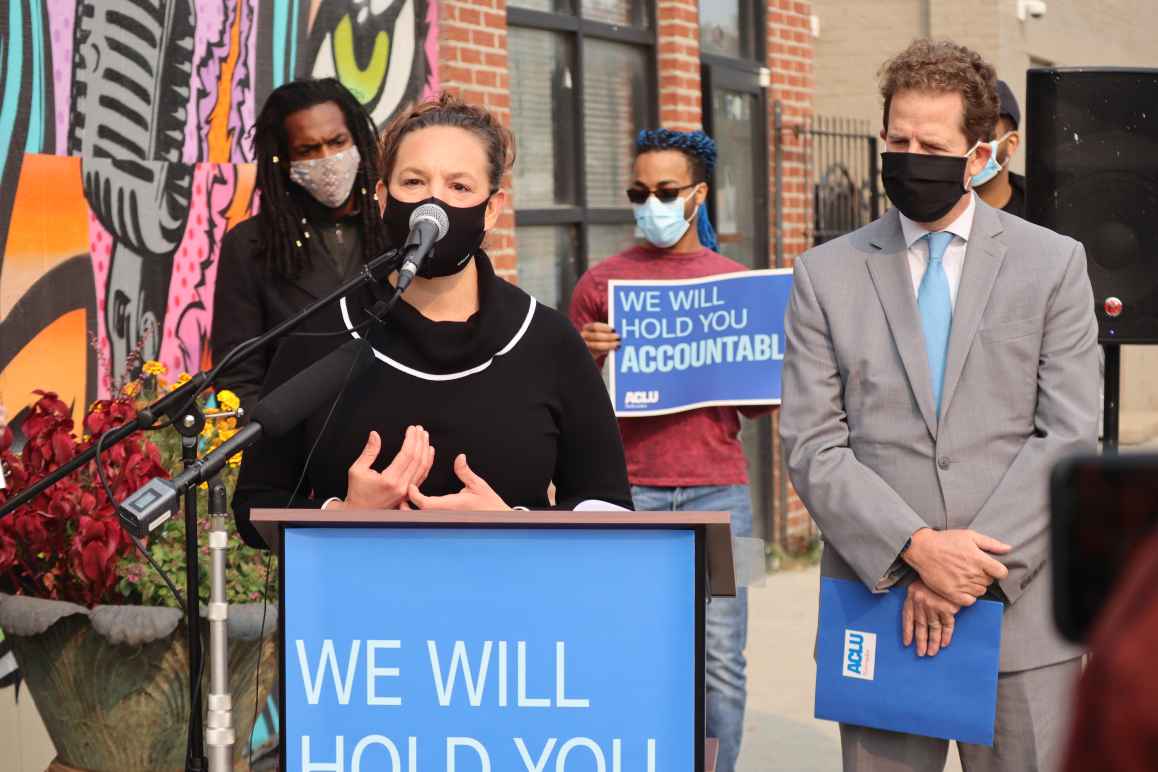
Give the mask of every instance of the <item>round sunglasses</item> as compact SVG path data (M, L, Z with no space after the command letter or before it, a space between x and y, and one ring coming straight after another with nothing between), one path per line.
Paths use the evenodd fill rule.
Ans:
M663 187L653 190L640 186L630 188L626 190L627 197L632 204L640 205L645 203L650 196L654 194L661 203L669 203L677 199L682 191L698 186L700 182L695 182L679 187Z

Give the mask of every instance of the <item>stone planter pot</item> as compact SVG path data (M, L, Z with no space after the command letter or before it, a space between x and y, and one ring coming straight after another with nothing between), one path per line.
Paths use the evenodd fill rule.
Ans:
M174 608L135 606L98 606L90 610L72 603L0 594L0 626L11 643L19 667L56 749L58 768L111 772L184 770L189 704L186 634L181 612ZM230 679L235 736L234 757L236 769L247 769L248 741L253 728L257 668L261 669L259 704L263 706L277 679L276 608L270 606L265 623L265 639L258 641L263 607L255 604L229 607ZM208 663L206 659L202 687L203 700L208 688ZM208 624L203 622L203 640L208 642Z

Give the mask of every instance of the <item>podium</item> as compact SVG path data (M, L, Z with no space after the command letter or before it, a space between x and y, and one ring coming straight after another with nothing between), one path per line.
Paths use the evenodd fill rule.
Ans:
M714 512L481 512L254 510L251 521L279 554L281 769L306 772L565 772L704 772L715 765L705 739L704 612L711 597L736 595L729 514Z

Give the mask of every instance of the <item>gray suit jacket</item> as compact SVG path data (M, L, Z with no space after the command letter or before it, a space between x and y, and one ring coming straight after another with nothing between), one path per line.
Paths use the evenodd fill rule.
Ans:
M1083 247L1077 242L978 202L953 315L940 418L936 415L922 331L897 210L851 234L815 248L798 259L788 314L780 429L791 479L827 541L821 570L824 576L859 580L874 591L887 579L908 539L918 528L950 529L971 528L1014 546L1012 552L1000 559L1010 571L999 587L1008 601L1003 628L1001 671L1018 671L1061 661L1081 653L1058 638L1052 621L1050 572L1043 570L1048 555L1048 477L1053 462L1064 454L1096 448L1099 410L1097 327Z

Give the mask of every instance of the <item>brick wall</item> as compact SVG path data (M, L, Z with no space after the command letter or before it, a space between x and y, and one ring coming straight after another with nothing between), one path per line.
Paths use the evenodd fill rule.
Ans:
M443 89L457 93L469 102L482 105L498 116L509 128L511 103L507 43L507 0L438 0L439 14L439 74ZM497 228L490 231L485 245L499 275L516 280L516 248L512 195ZM512 192L512 181L509 174L503 183L505 191Z
M771 87L768 95L770 112L779 101L784 128L781 132L782 152L781 189L785 266L791 266L793 259L811 246L812 190L806 137L793 131L792 127L806 123L812 115L815 86L813 71L813 46L811 30L811 3L798 0L769 0L767 7L767 64L771 72ZM782 485L788 484L788 513L781 512L778 503L775 509L775 534L778 541L786 535L787 549L799 549L813 537L814 530L810 517L783 474L782 466L777 462L772 481L778 502ZM774 458L781 459L777 414L773 419L774 433ZM776 239L775 209L769 213L772 245ZM771 152L769 177L775 186L775 152ZM769 127L775 127L774 114L769 114Z
M656 0L660 125L669 129L688 131L702 128L702 94L700 60L698 4L697 0Z

